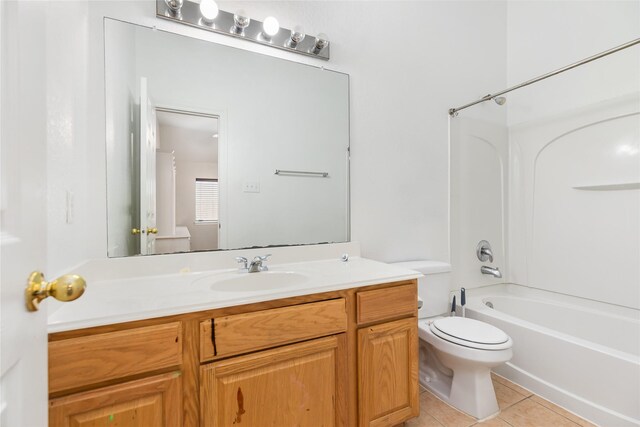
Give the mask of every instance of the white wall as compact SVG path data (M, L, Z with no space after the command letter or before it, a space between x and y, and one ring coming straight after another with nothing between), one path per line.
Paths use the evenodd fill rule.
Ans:
M631 307L640 308L640 272L637 267L640 256L640 201L637 190L601 191L575 190L574 186L640 182L640 46L636 46L508 95L508 117L510 125L510 190L509 268L511 280L525 285ZM545 2L534 1L508 3L508 80L513 84L637 38L640 27L640 1ZM544 31L539 31L539 22L546 21Z
M89 220L87 202L89 193L96 190L87 179L93 172L86 163L87 149L87 140L89 136L87 88L88 80L87 72L89 42L87 38L87 20L88 4L80 2L65 2L47 1L38 5L46 11L46 48L45 67L40 70L46 82L47 174L47 194L40 199L47 212L47 236L42 236L47 248L47 266L33 266L42 269L48 278L75 263L86 258L86 230L95 223ZM69 192L72 199L71 215L67 218L67 196ZM102 225L93 235L107 232ZM105 195L105 189L101 186L100 192Z
M88 11L80 13L75 20L59 19L54 25L77 28L76 39L84 43L84 56L70 58L67 65L86 73L87 88L61 93L66 101L87 104L87 135L70 150L86 165L59 186L86 186L88 191L75 193L77 231L67 235L77 250L57 252L59 256L51 265L52 269L65 269L87 258L105 258L107 249L106 213L103 27L104 16L164 29L300 62L326 66L350 74L351 78L352 212L352 239L362 242L362 255L386 261L421 258L448 259L448 109L482 95L488 90L505 86L505 25L487 25L487 22L504 23L506 18L505 1L351 2L220 2L222 10L242 7L252 16L262 19L269 14L277 16L283 26L290 28L299 23L311 34L326 32L332 41L332 58L328 63L155 19L154 2L95 2L88 3ZM63 226L52 211L49 218L52 233L65 233Z
M598 0L572 1L526 0L508 2L507 29L507 79L510 86L559 68L640 37L640 0ZM640 90L640 81L638 77L640 46L636 46L511 93L507 95L508 120L510 125L550 116L632 93Z

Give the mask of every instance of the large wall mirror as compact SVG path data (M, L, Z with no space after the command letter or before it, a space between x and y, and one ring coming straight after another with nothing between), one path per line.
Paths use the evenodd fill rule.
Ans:
M113 20L105 19L105 62L108 236L108 255L112 257L267 246L339 242L349 241L349 80L348 75L171 33Z

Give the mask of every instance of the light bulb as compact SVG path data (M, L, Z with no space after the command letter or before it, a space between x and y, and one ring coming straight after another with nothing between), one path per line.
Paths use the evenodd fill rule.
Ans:
M263 23L263 33L270 38L271 37L277 34L280 28L277 19L271 16L268 16Z
M329 45L329 41L326 39L328 38L326 34L322 33L321 33L316 36L315 41L314 47L312 52L315 54L319 54L323 49Z
M202 16L203 21L209 24L213 23L213 22L218 15L219 11L218 6L214 0L201 0L199 8Z
M287 44L289 46L287 47L295 48L305 37L304 29L302 26L298 25L299 26L295 26L293 30L291 30L291 34Z
M175 13L180 11L181 7L183 6L184 0L165 0L165 4L168 6L171 11Z
M249 26L250 22L250 18L247 17L244 10L238 10L234 15L234 27L230 30L234 33L238 34L242 34L245 28Z

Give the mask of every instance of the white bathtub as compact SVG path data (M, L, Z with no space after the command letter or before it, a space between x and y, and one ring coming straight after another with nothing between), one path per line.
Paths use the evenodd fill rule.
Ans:
M640 311L632 309L510 284L503 284L467 290L466 316L495 325L505 331L514 341L514 357L510 362L497 369L496 372L567 409L601 426L640 426Z

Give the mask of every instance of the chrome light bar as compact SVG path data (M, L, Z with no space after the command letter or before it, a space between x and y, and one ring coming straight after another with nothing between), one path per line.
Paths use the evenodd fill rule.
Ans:
M270 17L263 22L254 20L248 17L220 10L215 5L215 16L211 20L211 14L203 12L199 4L189 1L167 0L156 0L156 13L157 17L213 32L251 41L257 43L287 51L325 60L330 60L330 44L325 35L320 34L316 37L305 35L299 26L292 30L280 28L275 19ZM212 0L203 0L214 4Z

